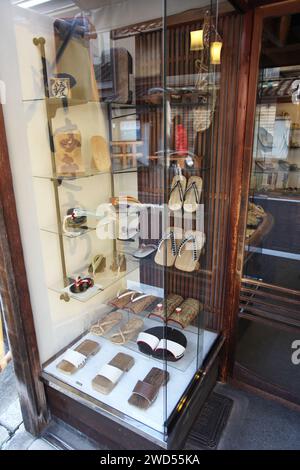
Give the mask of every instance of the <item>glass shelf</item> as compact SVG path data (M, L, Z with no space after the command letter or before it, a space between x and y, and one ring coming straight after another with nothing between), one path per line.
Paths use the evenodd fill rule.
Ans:
M126 271L114 272L110 269L110 267L113 261L113 254L104 255L106 258L106 267L103 273L99 273L95 275L94 280L95 283L94 286L84 293L80 294L74 294L70 291L69 286L65 285L63 280L59 281L53 285L48 287L50 290L62 295L64 294L68 294L70 298L77 300L81 302L86 302L97 295L100 292L112 286L117 282L121 280L139 268L139 264L138 260L126 258ZM87 277L91 277L91 275L88 271L88 269L74 273L70 277L70 279L74 279L79 276L83 278L89 276Z
M83 173L79 173L72 175L63 175L59 174L47 175L33 175L34 178L44 179L52 181L65 182L63 181L71 182L80 179L88 178L96 176L115 174L132 173L137 172L137 167L130 166L125 168L115 169L113 167L111 171L102 172L95 170L88 170Z
M65 233L63 230L58 228L57 224L56 224L45 227L41 227L40 230L44 232L46 232L57 235L61 235L65 237L70 239L74 239L79 238L89 233L97 231L96 230L96 228L92 227L85 226L86 228L81 231L78 230L77 233L75 230L73 235ZM71 229L67 229L71 232L73 230Z

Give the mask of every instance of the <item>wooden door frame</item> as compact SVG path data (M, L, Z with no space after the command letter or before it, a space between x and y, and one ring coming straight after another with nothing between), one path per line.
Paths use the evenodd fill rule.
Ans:
M245 14L244 28L241 41L240 56L240 84L238 92L238 119L236 129L235 150L232 163L232 173L231 210L229 234L228 256L225 311L227 319L225 328L227 341L224 364L222 370L222 380L233 374L237 336L237 328L240 293L243 271L245 236L247 220L247 213L252 161L256 105L257 88L259 72L259 63L261 50L263 22L267 17L298 13L300 12L300 2L296 0L286 0L259 7ZM250 32L252 23L252 34Z
M48 421L48 414L44 386L39 379L41 369L29 290L28 286L16 206L6 135L4 118L2 105L0 105L0 230L0 301L12 353L18 391L25 429L33 435L39 435Z

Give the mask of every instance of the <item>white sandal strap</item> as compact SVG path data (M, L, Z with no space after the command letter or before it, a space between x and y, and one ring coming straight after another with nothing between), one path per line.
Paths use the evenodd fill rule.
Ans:
M87 357L79 352L72 349L68 349L65 353L62 359L70 363L75 367L78 368L84 365L87 359Z
M123 373L123 371L117 367L113 366L109 364L105 364L98 373L97 375L100 376L104 377L110 381L114 384L116 384L119 380Z
M157 347L159 343L159 339L155 336L151 334L144 332L140 332L137 339L137 343L141 342L145 343L154 351Z
M181 345L171 340L161 339L156 349L161 349L166 350L172 353L176 359L183 356L184 352L185 352L185 348Z

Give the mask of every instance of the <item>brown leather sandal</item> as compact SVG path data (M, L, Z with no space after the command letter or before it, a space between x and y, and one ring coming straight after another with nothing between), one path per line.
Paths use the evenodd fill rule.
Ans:
M138 381L133 389L132 394L128 401L132 405L137 407L141 409L148 409L153 403L156 399L159 393L161 387L167 383L169 379L169 372L153 367L150 371L146 376L143 381Z

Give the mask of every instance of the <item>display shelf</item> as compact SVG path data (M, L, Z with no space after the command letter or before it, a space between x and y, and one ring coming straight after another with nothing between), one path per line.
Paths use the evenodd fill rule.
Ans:
M52 181L56 181L60 183L65 181L69 182L76 181L76 180L98 176L114 174L133 173L137 172L138 167L134 166L130 166L118 169L113 167L111 170L103 172L91 169L84 172L71 175L52 174L40 175L36 174L32 176L35 178L44 179Z
M96 231L96 228L85 225L83 226L87 228L82 229L78 229L78 231L74 230L74 234L72 235L65 232L62 228L58 228L58 224L52 224L54 225L46 226L41 226L40 229L43 232L47 232L56 235L62 236L68 239L74 239L79 238ZM71 232L73 230L71 229L67 229Z
M95 275L94 280L96 288L90 288L91 294L89 295L84 295L88 292L81 294L73 294L70 290L68 286L66 286L64 280L60 280L54 284L48 287L48 289L55 292L59 294L66 294L73 299L77 300L81 302L85 302L89 300L100 292L112 286L116 283L125 278L139 268L139 264L137 261L126 259L126 271L121 271L113 272L110 268L113 261L113 254L104 255L106 258L106 267L103 273L99 273ZM69 276L69 279L74 279L79 276L83 278L91 275L86 268L76 272Z
M192 379L196 371L201 365L211 349L216 340L218 335L216 333L205 330L203 332L203 352L201 358L195 357L188 367L183 371L176 368L170 363L168 363L168 370L170 377L168 384L168 397L166 414L161 412L165 399L165 386L160 389L158 397L148 410L143 410L129 404L128 400L137 381L143 379L152 367L157 367L162 368L162 363L154 358L150 358L137 351L130 349L130 354L134 359L135 363L131 370L123 377L110 394L104 395L94 390L91 384L92 380L103 366L109 362L118 352L129 353L129 349L124 346L118 346L114 345L107 339L90 334L81 337L80 340L73 344L73 348L85 339L90 339L99 343L101 349L95 356L88 360L85 366L72 375L63 374L56 366L62 360L63 352L58 355L53 359L47 362L44 368L44 373L54 377L60 381L61 387L65 388L66 384L71 386L78 391L78 394L84 393L93 399L97 400L100 408L107 405L111 408L111 414L118 411L142 423L147 426L160 432L164 432L165 417L169 417Z

